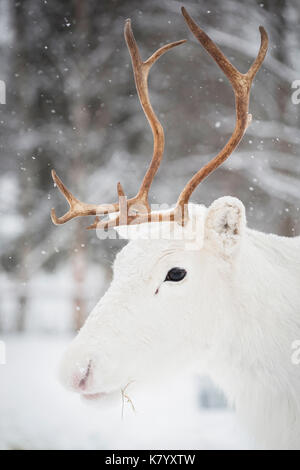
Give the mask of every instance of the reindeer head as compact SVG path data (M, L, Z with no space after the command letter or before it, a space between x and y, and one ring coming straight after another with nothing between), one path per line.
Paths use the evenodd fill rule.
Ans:
M86 323L65 354L62 365L62 378L67 387L89 398L124 388L130 382L144 380L158 371L165 372L191 362L198 355L199 349L203 354L209 350L213 338L217 312L224 310L232 273L243 243L243 236L246 223L244 207L238 199L227 197L217 200L207 210L204 206L189 204L190 196L199 183L229 157L241 140L251 120L248 110L251 84L265 57L268 41L266 31L260 26L261 46L257 57L247 73L243 74L236 69L213 42L196 24L183 8L183 15L191 31L227 76L234 89L236 105L236 126L228 142L219 154L193 176L182 191L174 208L168 211L152 212L148 201L149 189L162 159L164 147L164 131L150 104L147 79L150 68L163 53L186 41L180 41L163 46L143 63L128 19L125 25L125 37L131 56L138 95L151 127L154 139L154 150L152 159L137 195L127 200L122 187L118 182L118 202L104 205L86 204L75 198L53 171L53 179L70 204L70 210L59 219L52 209L52 219L55 224L62 224L76 217L95 215L95 222L87 228L101 230L113 227L122 233L128 226L129 238L133 238L117 256L114 266L114 277L109 289L90 315ZM138 226L148 229L148 237L138 235L132 228ZM169 235L166 239L161 233L161 229L167 227ZM112 219L113 212L118 214Z

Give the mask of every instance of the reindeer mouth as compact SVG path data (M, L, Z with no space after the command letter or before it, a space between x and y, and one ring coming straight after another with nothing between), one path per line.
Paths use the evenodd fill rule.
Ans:
M108 392L102 392L92 391L90 392L88 391L92 381L93 381L93 365L92 360L90 360L87 367L86 371L80 381L79 384L80 395L83 400L91 402L95 401L102 400L105 398L114 394L114 391Z
M103 406L108 406L112 405L113 406L117 404L120 400L120 390L112 390L114 391L104 392L96 392L92 393L84 392L80 394L80 397L83 402L87 404Z
M132 383L133 382L129 382L126 386L118 390L113 391L109 392L89 393L81 393L81 397L84 402L97 405L100 404L105 404L112 403L116 404L121 397L122 409L121 416L124 417L124 412L126 405L130 405L129 406L133 412L136 412L134 404L132 400L128 394L127 390Z
M120 398L120 394L122 398L123 407L125 401L131 404L132 408L135 409L130 398L126 392L128 388L132 381L130 381L123 387L118 388L107 391L103 391L99 392L94 390L95 391L89 391L89 388L92 384L93 366L91 359L88 363L86 370L80 379L78 385L78 387L81 399L86 402L95 402L108 403L108 401L115 401L116 397ZM75 380L78 381L78 379Z
M81 397L85 400L90 401L94 401L102 399L106 397L111 394L100 392L99 393L95 393L91 394L85 393L81 394Z
M108 409L112 407L114 408L120 401L120 394L119 390L114 392L110 392L84 393L80 394L80 398L84 404L89 405L96 408Z

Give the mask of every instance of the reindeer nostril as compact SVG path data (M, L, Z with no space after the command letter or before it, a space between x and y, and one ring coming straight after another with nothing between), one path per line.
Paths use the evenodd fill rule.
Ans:
M91 372L92 362L93 361L89 361L88 366L86 370L85 375L83 376L79 382L78 387L83 390L85 389L87 382Z

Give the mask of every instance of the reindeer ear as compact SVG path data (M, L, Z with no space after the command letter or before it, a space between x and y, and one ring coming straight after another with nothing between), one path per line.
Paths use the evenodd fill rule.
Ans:
M238 250L246 225L245 208L241 201L232 197L223 197L213 202L211 206L208 208L205 223L205 233L204 242L207 247L219 253L225 258L227 258L235 254Z

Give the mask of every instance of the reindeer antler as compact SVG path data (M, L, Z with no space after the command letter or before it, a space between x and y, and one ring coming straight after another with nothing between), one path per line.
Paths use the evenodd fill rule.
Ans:
M189 28L201 44L212 57L224 73L231 83L235 94L236 116L236 124L232 135L227 143L221 151L207 164L198 171L190 180L182 191L177 202L177 207L184 215L184 207L188 202L192 193L201 182L230 156L240 142L247 128L251 121L252 115L248 114L250 93L252 83L255 76L262 64L268 49L268 37L264 28L260 25L261 43L257 57L246 74L239 72L230 62L221 51L209 37L193 20L182 6L182 13Z
M66 198L70 206L70 210L63 217L57 218L53 208L52 213L52 219L55 224L62 224L76 217L89 215L106 214L115 212L119 213L116 218L108 221L100 221L99 217L96 217L94 224L87 228L106 228L121 225L128 225L149 222L176 221L184 225L188 218L187 207L191 194L202 181L229 157L240 142L251 120L251 116L248 112L251 86L254 78L262 64L268 48L268 37L264 28L260 26L261 44L257 57L246 74L239 72L230 62L210 38L194 21L188 14L182 7L182 13L191 31L225 74L231 83L235 94L236 116L236 123L235 128L228 142L218 154L192 177L180 194L174 209L164 212L151 212L148 200L149 190L162 158L164 147L164 134L163 129L151 106L148 91L148 74L151 67L161 55L170 49L185 42L185 40L178 41L164 46L154 53L147 61L143 62L140 56L138 48L132 32L130 19L125 22L125 37L131 57L137 91L142 107L151 127L154 140L154 147L152 160L136 196L127 200L120 182L117 187L119 202L112 204L98 205L84 203L75 198L63 184L53 170L52 174L54 181Z
M173 48L186 42L186 40L177 41L166 45L157 50L153 55L143 62L141 58L137 44L132 31L130 18L125 23L124 33L126 42L130 53L134 74L135 82L140 102L151 127L154 141L154 146L152 160L136 196L127 200L123 188L119 182L117 186L118 198L118 203L100 205L94 204L87 204L80 201L69 191L56 174L53 169L52 174L53 180L67 200L70 207L69 211L63 216L58 218L53 208L51 212L52 222L57 225L62 224L74 218L81 216L96 215L95 223L88 227L88 229L112 227L132 223L141 223L151 218L151 212L148 197L150 187L161 162L164 150L164 132L162 126L153 109L150 102L148 88L148 77L149 71L152 66L164 53ZM107 221L100 221L98 215L103 215L116 212L120 213L114 219Z

